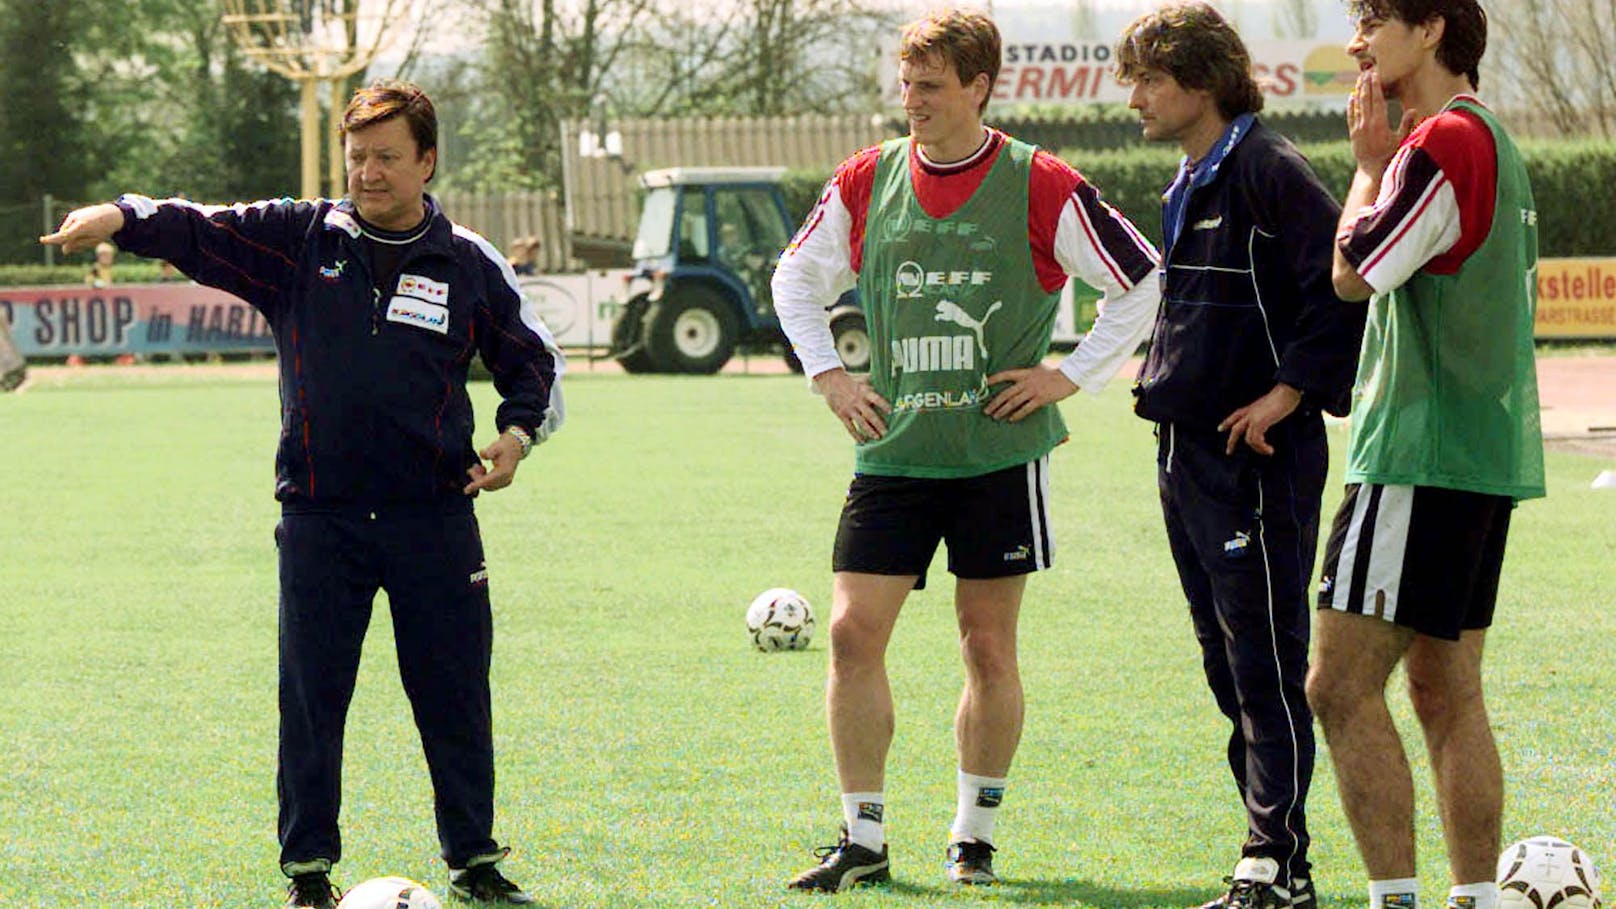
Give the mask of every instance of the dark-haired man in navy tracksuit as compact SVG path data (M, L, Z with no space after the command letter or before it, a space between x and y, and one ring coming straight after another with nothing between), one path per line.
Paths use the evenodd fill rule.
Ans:
M1206 909L1314 909L1305 804L1315 758L1312 721L1304 691L1310 633L1308 599L1328 457L1321 410L1345 413L1365 311L1338 303L1330 280L1338 207L1293 146L1255 119L1264 101L1251 75L1249 54L1233 29L1206 3L1169 3L1125 28L1118 50L1118 75L1133 86L1129 105L1138 110L1146 139L1179 142L1186 155L1163 199L1162 307L1135 390L1137 414L1159 425L1158 479L1168 538L1190 610L1209 686L1232 727L1227 749L1229 767L1245 805L1249 831L1227 890Z
M127 251L172 262L193 280L235 293L260 311L274 331L279 357L282 429L276 462L282 517L275 534L280 554L280 744L277 780L282 871L291 879L287 906L329 909L336 903L328 872L342 855L338 825L343 729L374 596L379 587L389 595L403 681L423 743L433 786L442 855L450 869L451 893L488 904L532 902L495 868L506 853L492 838L494 775L489 677L492 642L488 576L471 498L509 485L522 458L559 426L564 415L558 381L565 365L548 330L523 300L505 258L485 239L449 221L424 189L436 166L436 118L430 99L409 83L381 82L355 92L342 121L349 192L345 200L278 200L222 208L132 195L70 213L56 233L41 239L72 252L111 238ZM495 442L475 451L466 367L480 354L501 396Z

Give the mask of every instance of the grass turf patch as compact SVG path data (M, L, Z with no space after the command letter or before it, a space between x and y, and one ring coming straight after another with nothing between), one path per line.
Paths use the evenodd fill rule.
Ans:
M833 837L840 811L822 711L831 540L852 464L849 440L800 377L583 375L568 380L569 425L523 464L514 487L479 500L495 613L494 700L499 789L496 836L517 849L505 870L549 907L804 906L782 883ZM140 384L46 387L0 401L0 610L7 631L0 643L0 907L279 905L274 793L276 588L272 467L278 410L273 380L214 380L179 367ZM1122 380L1105 393L1063 402L1073 439L1052 456L1056 566L1029 581L1020 641L1029 717L999 826L1001 887L962 893L943 884L942 858L954 797L953 714L961 679L949 581L938 557L928 589L911 596L888 653L899 722L887 783L895 885L835 898L850 905L945 906L987 902L1116 907L1184 907L1211 897L1234 862L1245 824L1222 755L1228 728L1213 706L1161 527L1150 427L1131 415ZM1555 832L1616 863L1616 828L1607 801L1616 779L1607 726L1616 683L1610 590L1616 577L1616 494L1587 491L1597 460L1550 452L1549 497L1517 511L1486 673L1509 787L1505 838ZM385 599L379 596L348 726L340 885L390 873L419 877L444 896L427 773L396 671ZM1363 876L1321 743L1310 809L1319 895L1331 907L1363 904ZM820 634L808 653L759 654L750 648L741 618L752 595L769 586L797 587L815 604ZM1428 901L1441 898L1446 875L1427 764L1396 681L1393 708L1409 742L1418 787L1420 872ZM492 388L478 385L479 445L491 435ZM1333 478L1325 521L1340 495Z

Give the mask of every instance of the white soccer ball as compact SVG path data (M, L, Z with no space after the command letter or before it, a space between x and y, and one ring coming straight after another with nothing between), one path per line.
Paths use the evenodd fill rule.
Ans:
M1497 868L1497 880L1500 890L1499 909L1600 909L1602 904L1600 875L1592 858L1572 844L1554 836L1536 836L1510 845L1501 853Z
M442 909L442 903L431 890L418 882L404 877L390 876L367 880L347 890L336 909Z
M772 588L758 595L750 604L746 613L746 627L753 643L760 651L804 650L809 646L816 622L810 604L799 592L785 588Z

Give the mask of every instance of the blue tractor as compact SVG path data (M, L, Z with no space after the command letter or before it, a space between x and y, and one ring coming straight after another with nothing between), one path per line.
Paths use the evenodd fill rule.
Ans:
M793 234L780 186L785 168L741 167L683 167L648 172L640 178L646 192L633 252L636 287L612 329L611 354L629 372L712 374L722 368L738 348L783 350L788 363L799 369L774 312L769 282L776 262ZM853 371L868 370L870 343L864 317L851 290L829 308L831 329L844 363Z

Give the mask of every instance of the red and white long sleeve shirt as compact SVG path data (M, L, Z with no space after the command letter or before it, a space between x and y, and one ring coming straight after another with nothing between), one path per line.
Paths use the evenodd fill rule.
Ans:
M1379 195L1338 238L1344 257L1376 292L1386 292L1402 285L1421 269L1437 274L1454 274L1486 239L1493 223L1497 189L1497 155L1491 131L1479 118L1464 110L1445 110L1421 122L1404 141L1386 168ZM1475 98L1461 94L1459 98L1480 104Z
M1130 222L1101 198L1097 190L1076 170L1052 154L1040 149L1033 157L1029 187L1028 238L1037 275L1046 291L1056 292L1072 276L1105 293L1099 316L1083 341L1060 365L1061 371L1080 388L1097 393L1113 377L1148 332L1159 303L1158 253ZM881 147L872 145L842 162L778 264L772 285L776 312L809 377L841 365L826 320L825 306L856 284L861 268L866 223ZM933 163L914 145L909 160L911 179L918 202L932 218L948 217L973 195L1007 144L1005 134L991 128L981 148L965 160L944 165Z

